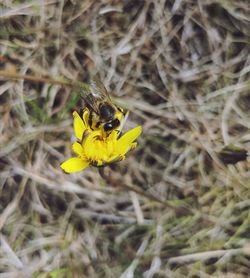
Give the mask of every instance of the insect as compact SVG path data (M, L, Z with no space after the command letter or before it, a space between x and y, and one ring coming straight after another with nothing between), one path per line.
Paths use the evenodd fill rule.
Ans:
M94 76L91 80L87 86L83 88L83 92L82 97L84 101L86 106L90 112L90 116L88 120L88 123L91 129L95 130L100 128L104 130L107 134L113 130L117 129L120 130L122 122L126 118L128 113L124 111L121 107L118 106L113 103L108 92L103 84L97 76Z

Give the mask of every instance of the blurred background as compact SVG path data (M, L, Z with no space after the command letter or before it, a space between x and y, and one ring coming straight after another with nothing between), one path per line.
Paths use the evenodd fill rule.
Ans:
M0 6L0 234L0 277L92 277L125 278L142 277L146 278L167 277L249 277L250 261L250 177L248 152L250 148L250 6L248 0L229 1L219 0L182 0L132 1L54 0L20 1L2 0ZM93 72L98 72L115 102L130 111L125 130L141 124L144 129L137 148L130 152L126 160L103 169L109 178L103 179L96 168L91 167L79 173L67 175L60 168L60 163L72 156L71 143L75 140L72 125L72 112L83 108L80 92L69 87L52 84L45 79L87 81ZM34 75L33 82L16 75Z

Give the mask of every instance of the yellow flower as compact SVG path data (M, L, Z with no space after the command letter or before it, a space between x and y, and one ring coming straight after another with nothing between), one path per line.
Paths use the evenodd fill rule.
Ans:
M130 130L120 137L119 138L120 132L119 130L114 130L108 134L103 132L101 129L93 130L89 127L88 120L90 114L88 109L84 109L83 115L82 119L79 114L76 112L73 113L74 119L73 125L75 134L78 140L72 146L73 151L76 153L77 157L74 157L67 160L60 165L63 170L68 173L77 172L83 170L90 165L97 166L103 166L107 164L125 159L125 156L128 151L136 147L137 143L135 141L142 132L141 126L136 127Z

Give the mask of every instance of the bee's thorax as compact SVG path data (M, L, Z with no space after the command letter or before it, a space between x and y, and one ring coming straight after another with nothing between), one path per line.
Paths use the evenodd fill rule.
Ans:
M102 103L101 105L100 103L99 110L100 114L100 118L105 121L109 121L109 120L113 119L115 112L116 112L113 106L112 106L108 103Z

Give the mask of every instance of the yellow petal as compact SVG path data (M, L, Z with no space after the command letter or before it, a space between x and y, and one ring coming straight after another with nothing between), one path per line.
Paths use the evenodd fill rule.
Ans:
M129 149L133 150L135 147L136 149L137 143L138 142L134 142L131 144L131 148Z
M120 156L116 154L112 156L108 158L109 159L105 162L110 163L112 163L118 161L122 160L121 159L121 156Z
M140 126L139 126L132 129L127 132L119 139L118 140L117 144L116 151L119 155L123 155L127 153L130 149L134 147L134 146L133 142L138 138L142 131L142 127Z
M108 141L116 141L118 136L120 132L119 130L114 130L109 134L108 139Z
M71 158L62 163L60 166L64 171L68 173L77 172L84 170L88 165L89 167L89 162L83 160L77 157L73 157L75 158Z
M75 142L72 146L72 150L78 155L81 156L83 154L83 150L82 146L79 142Z
M82 140L83 134L86 129L86 126L83 121L79 114L75 111L73 112L74 120L73 124L74 128L74 131L77 138L77 139Z
M83 120L83 121L86 127L88 126L88 121L90 113L88 109L89 108L85 108L83 112L83 118L82 116Z

